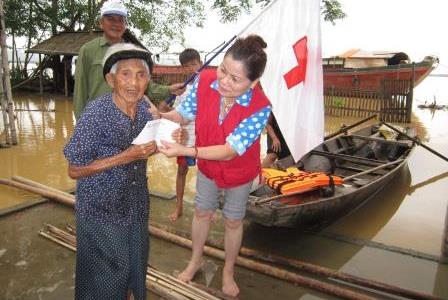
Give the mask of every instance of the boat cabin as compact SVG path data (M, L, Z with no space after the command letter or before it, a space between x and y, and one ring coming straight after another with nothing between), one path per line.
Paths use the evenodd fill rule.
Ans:
M410 63L410 58L406 53L402 52L381 51L377 51L369 52L358 49L352 49L339 55L323 59L323 64L324 68L351 68L355 69L359 68L380 67L402 64Z

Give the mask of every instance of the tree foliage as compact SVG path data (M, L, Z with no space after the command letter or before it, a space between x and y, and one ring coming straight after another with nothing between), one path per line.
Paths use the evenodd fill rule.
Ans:
M184 43L184 37L183 33L184 29L190 26L202 27L205 17L205 9L202 1L198 0L135 0L130 0L127 4L130 13L129 22L131 28L138 29L140 38L144 43L153 47L167 48L171 42Z
M234 21L243 13L249 13L254 5L258 5L264 7L274 0L255 0L255 4L252 0L214 0L212 8L217 10L221 17L221 21L225 22L229 22ZM340 3L336 0L322 0L322 14L325 21L329 21L333 23L338 19L342 19L346 16L341 7Z
M335 20L340 19L346 18L346 14L342 11L341 4L336 0L322 0L323 4L322 8L322 14L324 17L324 21L329 21L335 24Z
M129 10L130 15L128 19L129 27L143 44L162 52L168 49L169 45L175 43L184 44L184 30L191 26L202 27L206 17L206 12L210 9L215 10L221 16L221 22L235 22L243 13L249 13L255 7L263 7L275 0L126 0L122 0ZM29 48L43 40L62 31L68 31L89 30L98 28L98 22L100 9L106 0L4 0L4 9L6 32L12 39L13 46L18 37L26 37L25 48ZM324 20L333 22L338 19L345 17L338 0L321 0ZM52 67L57 85L64 86L63 78L57 74L64 68L58 56L47 57L46 66ZM13 69L18 75L18 80L28 78L27 65L30 58L27 52L23 66L18 65ZM71 61L71 56L65 58Z
M7 33L11 35L24 36L31 36L35 37L39 36L42 31L47 31L50 27L48 26L49 24L45 18L40 17L36 7L33 5L32 1L8 0L4 1L5 19L5 25Z
M262 7L268 4L273 0L215 0L211 1L201 0L123 0L124 4L128 7L130 14L128 20L130 27L144 43L153 47L165 48L171 43L175 42L183 44L184 40L183 32L186 27L193 26L201 27L206 17L206 11L209 7L218 12L222 22L231 22L236 20L244 13L249 13L255 6ZM106 0L5 0L6 28L9 34L28 37L33 43L38 42L41 37L48 37L60 31L73 30L88 30L98 25L99 10ZM322 13L325 20L333 22L338 19L345 17L338 0L322 0Z

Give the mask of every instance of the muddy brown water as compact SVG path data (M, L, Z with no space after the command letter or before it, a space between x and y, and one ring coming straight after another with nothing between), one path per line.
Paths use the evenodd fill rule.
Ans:
M356 275L431 294L448 299L448 266L437 262L441 252L443 231L448 202L448 164L421 147L417 147L408 161L408 166L381 192L359 209L318 233L305 233L292 230L266 228L249 222L245 223L244 246L313 263ZM55 203L47 203L0 217L0 299L73 299L74 253L38 236L37 232L47 223L63 226L67 223L73 223L73 210ZM62 153L62 147L73 131L72 103L70 98L48 94L43 96L23 93L15 95L19 145L0 150L0 177L4 178L19 175L62 190L73 191L74 183L66 174L67 164ZM334 299L329 296L238 267L236 277L242 289L240 299ZM448 111L435 111L414 109L413 124L427 145L448 156ZM183 218L173 224L168 222L166 217L174 206L174 202L153 197L151 201L151 220L172 226L181 231L189 232L195 187L196 170L192 169L188 175ZM186 249L151 237L150 261L153 265L168 273L182 269L188 260L190 252ZM176 161L157 154L148 161L148 175L151 190L159 193L174 194ZM0 212L41 198L30 193L0 185ZM349 124L356 122L359 118L325 117L326 132L332 132L338 129L342 123ZM205 259L218 268L211 282L211 287L220 288L222 262L209 258ZM219 219L212 229L211 234L215 239L222 239L223 227ZM197 281L205 283L205 274L198 274ZM0 129L3 133L3 125L0 119ZM5 139L1 132L0 141Z

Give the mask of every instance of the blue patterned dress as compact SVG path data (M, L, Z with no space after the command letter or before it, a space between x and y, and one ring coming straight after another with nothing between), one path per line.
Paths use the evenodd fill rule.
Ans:
M75 290L75 299L126 299L128 289L132 291L135 299L146 299L145 279L149 247L148 234L149 196L146 173L147 160L138 160L125 165L117 166L94 175L78 178L76 188L76 204L77 248ZM73 135L64 148L64 154L72 166L85 166L96 160L117 155L130 147L133 140L152 117L148 112L149 105L141 99L138 103L134 121L126 115L114 104L111 93L99 97L87 106L77 123Z

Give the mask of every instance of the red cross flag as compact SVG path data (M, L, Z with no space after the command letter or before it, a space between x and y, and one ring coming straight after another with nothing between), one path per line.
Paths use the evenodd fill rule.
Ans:
M323 141L324 131L323 87L322 62L320 35L320 0L275 0L238 35L245 36L252 33L260 35L267 42L267 64L264 74L261 79L263 89L273 105L273 111L283 135L295 160L299 160L302 156Z

